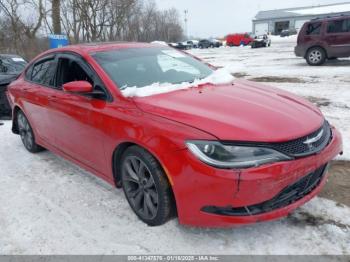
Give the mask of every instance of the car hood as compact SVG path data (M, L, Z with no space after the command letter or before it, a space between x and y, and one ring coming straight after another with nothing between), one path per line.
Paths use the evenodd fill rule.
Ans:
M324 119L320 111L313 105L309 102L290 93L274 88L265 86L244 80L240 80L231 85L223 85L217 86L209 85L166 93L147 97L137 97L133 98L137 106L143 111L194 127L202 130L213 135L221 140L236 141L275 142L281 142L290 140L305 136L321 127Z

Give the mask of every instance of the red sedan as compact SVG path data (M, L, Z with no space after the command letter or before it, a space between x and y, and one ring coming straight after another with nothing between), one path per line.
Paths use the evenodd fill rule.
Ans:
M340 133L327 122L319 110L310 103L290 93L247 81L234 81L200 60L165 46L131 43L117 44L94 44L74 46L48 51L34 59L19 78L11 84L8 94L13 111L13 132L20 135L26 150L35 153L45 148L72 161L118 187L122 187L132 209L139 218L150 226L160 225L177 215L180 223L197 226L226 226L241 225L280 218L286 215L315 196L327 181L327 168L330 161L342 151L342 143Z

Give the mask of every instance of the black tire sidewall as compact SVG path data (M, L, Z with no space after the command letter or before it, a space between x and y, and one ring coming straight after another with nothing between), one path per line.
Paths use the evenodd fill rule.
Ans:
M122 157L121 162L122 167L121 170L121 180L124 193L127 200L134 213L138 216L139 219L150 226L158 226L163 224L168 221L171 217L172 213L172 209L173 203L170 186L167 179L165 174L162 168L156 159L149 153L145 150L140 147L136 146L132 146L126 150ZM146 219L139 215L132 205L130 200L127 195L126 190L123 183L124 171L123 167L125 159L130 156L135 156L139 158L144 162L151 173L154 180L158 195L158 206L157 215L152 219Z
M31 145L32 145L30 148L26 146L22 140L24 146L28 151L32 153L36 153L42 151L43 149L43 148L36 144L35 139L35 135L31 125L28 119L25 114L21 111L18 111L16 115L17 127L18 125L18 119L21 114L25 119L27 122L29 126L30 131L32 135L32 141Z

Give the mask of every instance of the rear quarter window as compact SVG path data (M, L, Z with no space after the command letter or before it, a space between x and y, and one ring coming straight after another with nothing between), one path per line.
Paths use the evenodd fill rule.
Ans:
M329 34L336 33L345 33L350 32L350 19L341 19L343 20L339 20L329 21L327 27L327 33L331 33Z

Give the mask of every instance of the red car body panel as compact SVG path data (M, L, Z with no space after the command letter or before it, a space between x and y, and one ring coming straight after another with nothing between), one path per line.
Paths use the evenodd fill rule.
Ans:
M54 152L70 160L111 183L115 183L115 171L113 167L113 155L119 145L126 143L136 144L144 148L156 157L164 169L174 192L180 223L198 226L226 226L239 225L278 218L287 214L317 194L325 182L326 176L314 191L302 199L286 207L265 214L242 217L232 217L208 214L201 211L202 207L207 205L228 206L237 206L257 204L272 198L288 185L327 163L342 151L341 135L333 128L333 139L324 150L316 155L295 160L264 165L259 167L239 170L228 170L215 168L205 164L196 158L185 146L185 140L226 140L272 142L288 141L295 138L304 136L318 129L324 120L319 110L304 100L286 92L274 88L266 87L245 81L237 81L231 86L219 86L205 85L201 87L142 98L125 98L114 83L89 54L99 51L131 47L146 48L152 46L147 44L107 44L102 45L72 46L44 53L41 57L52 52L72 52L80 55L94 69L110 92L113 101L98 100L41 86L24 80L24 73L10 86L8 96L14 110L21 109L26 115L33 128L37 143Z
M234 141L283 142L304 136L318 129L322 124L324 120L320 111L310 104L298 97L283 91L245 81L236 81L233 85L211 86L209 85L196 88L167 93L144 98L135 98L136 104L143 110L150 113L205 130L221 140ZM282 121L283 125L276 128ZM299 117L303 114L302 118Z

